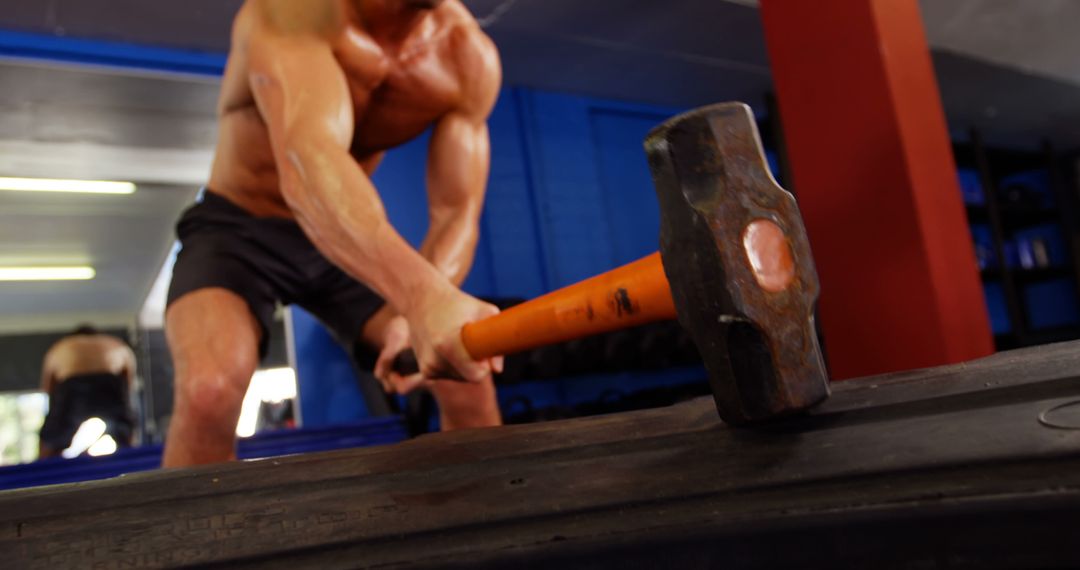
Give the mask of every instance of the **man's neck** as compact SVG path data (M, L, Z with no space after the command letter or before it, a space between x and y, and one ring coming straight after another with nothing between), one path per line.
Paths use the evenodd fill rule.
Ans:
M399 44L409 37L431 14L434 10L409 7L402 2L391 0L350 0L352 6L363 29L375 39Z

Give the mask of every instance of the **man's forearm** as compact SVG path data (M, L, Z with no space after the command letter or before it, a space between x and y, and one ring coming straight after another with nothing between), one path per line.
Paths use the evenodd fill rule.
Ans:
M467 276L473 263L478 236L478 223L475 216L468 211L462 211L441 219L432 220L428 232L420 249L420 253L426 259L455 286L460 286ZM387 305L375 313L365 324L362 334L363 341L372 346L381 348L386 327L392 318L400 314L392 305Z
M451 213L440 219L432 219L429 230L420 249L421 254L456 286L460 286L468 275L473 263L478 239L478 220L471 208L464 208L459 211Z
M331 144L313 145L288 153L289 168L284 169L283 192L300 225L322 253L342 270L373 288L399 313L406 314L412 310L412 304L426 288L436 286L446 278L406 242L390 224L374 187L360 168L346 151Z

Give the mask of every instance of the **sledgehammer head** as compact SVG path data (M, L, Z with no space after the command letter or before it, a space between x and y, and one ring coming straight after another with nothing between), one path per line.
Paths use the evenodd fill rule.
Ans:
M794 197L777 184L767 167L751 108L738 102L704 107L670 120L652 131L644 141L661 209L661 254L680 321L694 339L704 361L721 419L731 424L746 424L793 413L817 404L829 396L828 381L815 332L813 310L820 288L805 230Z

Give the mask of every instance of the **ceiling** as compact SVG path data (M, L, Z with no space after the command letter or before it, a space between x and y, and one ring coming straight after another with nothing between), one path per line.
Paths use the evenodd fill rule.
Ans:
M178 211L192 196L191 187L140 185L134 195L126 196L72 195L61 199L34 193L4 193L0 198L0 265L93 265L98 272L94 280L83 282L0 283L0 332L18 332L69 329L79 322L93 322L105 326L130 323L147 292L171 242L171 226Z
M93 263L100 276L91 282L29 286L0 284L0 332L61 330L78 320L93 319L104 325L127 325L133 320L172 245L172 222L205 178L214 142L216 86L214 79L8 60L0 63L0 175L133 179L140 187L133 196L49 196L0 193L0 264L29 259ZM507 83L603 97L683 107L730 99L746 100L760 109L771 84L762 28L754 0L464 0L500 47ZM1033 146L1046 136L1061 146L1080 147L1080 58L1080 36L1071 29L1080 18L1080 3L1073 0L921 0L949 124L958 132L977 125L991 142ZM148 2L144 0L4 0L0 29L208 52L226 51L230 21L241 0L186 0L182 2ZM0 30L0 53L6 40Z

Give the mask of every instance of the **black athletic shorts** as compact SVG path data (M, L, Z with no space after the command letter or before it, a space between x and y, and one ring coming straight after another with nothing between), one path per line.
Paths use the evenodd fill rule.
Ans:
M199 202L184 212L176 226L181 248L177 257L168 296L168 306L189 292L205 288L218 287L234 292L245 300L262 328L259 349L260 356L265 356L268 335L277 303L298 305L314 315L350 353L368 319L383 305L384 301L370 289L341 271L318 251L294 220L275 217L257 217L207 188Z

